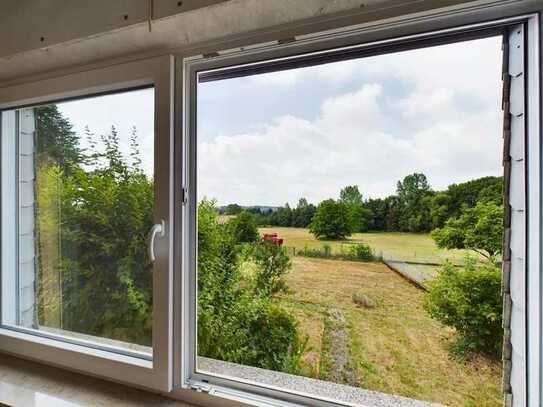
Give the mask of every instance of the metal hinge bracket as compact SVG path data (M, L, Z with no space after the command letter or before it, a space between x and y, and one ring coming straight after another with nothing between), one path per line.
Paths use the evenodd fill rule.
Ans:
M211 386L205 384L199 383L191 383L189 387L192 390L194 390L198 392L202 392L209 393L211 390Z

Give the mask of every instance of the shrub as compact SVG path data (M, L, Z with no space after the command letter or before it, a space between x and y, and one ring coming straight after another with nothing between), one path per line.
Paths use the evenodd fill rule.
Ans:
M258 295L270 296L278 292L286 289L286 285L283 279L284 274L290 269L291 265L290 259L287 254L285 248L277 245L272 242L265 241L261 241L253 244L250 252L249 259L257 265L254 281L255 290Z
M236 243L247 243L256 241L259 237L256 219L254 215L248 212L243 211L233 218L227 222L227 229Z
M502 318L501 274L499 269L490 263L477 264L473 258L467 257L463 268L454 267L451 263L447 263L441 268L437 277L428 283L428 290L425 296L424 307L432 317L447 326L453 327L459 336L453 347L458 351L466 352L476 351L496 356L500 355L503 335Z
M348 252L348 256L354 260L369 261L373 261L374 259L373 251L370 246L365 244L359 243L349 246Z

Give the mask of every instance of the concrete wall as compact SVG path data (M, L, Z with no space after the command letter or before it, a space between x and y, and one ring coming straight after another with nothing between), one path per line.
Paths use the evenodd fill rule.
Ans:
M275 40L280 40L287 27L290 31L288 35L292 36L387 18L464 3L469 0L273 0L184 0L180 8L174 0L154 0L152 30L148 28L146 0L130 0L116 1L98 0L91 2L83 0L7 0L0 3L0 38L10 38L0 44L0 87L4 83L32 75L39 75L54 70L75 67L95 62L113 63L115 58L122 59L163 54L210 41L227 39L242 35L251 43L251 38L267 33ZM275 37L273 33L278 30L283 32Z

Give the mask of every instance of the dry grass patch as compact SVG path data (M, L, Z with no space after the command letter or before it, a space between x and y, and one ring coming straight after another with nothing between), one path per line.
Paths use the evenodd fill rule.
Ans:
M299 318L301 331L314 336L312 343L323 340L320 327L316 330L306 319L316 317L314 313L306 314L304 310L309 308L312 312L329 309L340 309L346 318L350 345L350 358L348 366L354 375L356 384L364 388L455 406L501 406L500 382L501 378L501 362L479 357L466 361L453 359L446 349L446 343L452 336L452 332L430 318L422 308L423 291L415 287L380 263L366 263L295 257L292 271L287 275L288 285L292 291L282 297L283 301L302 310L295 314ZM361 308L352 302L352 290L359 290L375 302L375 308Z

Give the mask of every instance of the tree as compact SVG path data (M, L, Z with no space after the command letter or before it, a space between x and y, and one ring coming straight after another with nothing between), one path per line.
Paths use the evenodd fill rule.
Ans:
M254 215L246 211L243 211L227 222L227 228L231 234L235 242L240 243L247 243L256 241L259 237L256 219Z
M72 164L71 174L63 178L61 188L61 208L62 220L61 227L63 311L62 329L150 346L152 339L152 278L146 248L148 232L153 223L154 201L154 183L142 171L126 162L119 151L119 136L113 127L110 133L101 138L105 147L98 165L89 170Z
M497 205L493 202L480 202L472 208L465 207L460 217L448 219L443 228L438 228L432 231L431 235L438 247L449 249L469 249L478 253L488 259L492 259L497 255L501 253L502 247L503 221L503 207Z
M351 186L347 186L343 188L340 192L340 201L350 206L353 205L363 205L363 197L359 190L357 185L353 185Z
M446 192L437 192L433 197L430 204L430 217L431 225L432 229L442 227L450 216L451 208L451 199L450 195Z
M448 210L446 218L455 217L459 217L464 207L474 207L478 202L483 201L487 202L491 201L498 205L503 205L502 192L503 177L492 177L488 176L472 180L462 183L449 185L445 192L448 196Z
M283 248L264 242L254 242L249 247L248 260L256 265L254 281L248 281L241 271L242 256L238 255L236 243L223 229L217 220L217 213L214 202L203 200L198 207L198 355L220 360L278 371L296 371L293 360L303 345L299 339L294 316L279 304L275 304L269 296L283 287L282 276L291 266Z
M236 215L242 212L243 208L239 205L234 203L235 204L230 204L225 207L224 210L224 214L227 215Z
M36 149L38 153L37 161L48 160L57 164L65 175L70 173L72 164L80 164L83 158L82 151L79 146L78 136L74 133L72 124L60 113L56 104L51 104L40 106L35 108L37 141Z
M292 226L292 220L293 212L288 203L286 203L284 207L279 208L271 214L270 219L270 223L275 226L289 227Z
M360 232L367 227L367 219L368 215L363 206L363 197L356 185L344 187L340 192L340 201L347 206L349 213L349 223L351 228L350 232L353 233Z
M400 212L399 223L399 227L401 231L420 232L430 230L429 217L429 201L424 199L428 196L432 194L429 184L425 175L421 173L415 173L405 177L402 181L398 181L397 186L397 193Z
M348 208L342 201L336 201L332 199L322 201L318 206L316 212L310 225L310 232L315 235L316 238L333 240L344 239L351 234L352 227L350 223L351 219Z
M305 198L300 198L298 202L297 207L293 210L291 226L297 227L304 228L308 227L313 217L316 210L315 206L313 204L309 204Z

